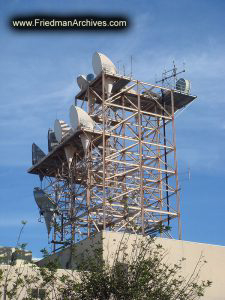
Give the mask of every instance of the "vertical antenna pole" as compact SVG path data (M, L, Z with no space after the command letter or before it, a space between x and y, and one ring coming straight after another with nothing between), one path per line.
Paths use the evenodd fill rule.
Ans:
M105 206L106 202L106 192L105 188L106 172L106 162L105 158L106 154L106 142L105 138L106 122L106 118L105 99L105 92L104 88L105 84L105 75L103 70L102 72L102 104L103 122L103 230L106 230L106 210Z
M180 205L180 195L178 177L178 166L176 154L176 133L175 126L174 107L174 97L173 90L171 90L171 100L172 118L173 140L174 152L174 162L175 166L176 184L176 201L178 217L178 237L181 241L182 237L182 229L181 224Z
M86 196L87 214L87 234L89 239L90 237L90 224L91 226L90 221L91 223L90 216L90 209L91 191L91 156L91 152L90 147L88 147L87 152L86 160L87 162L87 187ZM90 89L88 85L88 114L90 115L92 108L92 103L90 95Z
M166 138L166 125L165 118L162 118L163 126L163 132L164 148L164 152L165 170L167 171L168 170L167 161L167 154L166 145L167 147ZM166 200L167 210L169 213L170 209L169 197L168 184L168 173L166 172L165 177L166 181ZM164 92L164 90L162 90L162 103L165 110ZM170 216L168 213L168 226L170 226ZM164 110L162 110L162 114L163 116L165 115Z
M123 137L122 146L125 150L126 145L125 134L126 130L126 126L124 122L122 125L122 135ZM126 116L125 110L124 107L125 107L124 94L122 97L122 119L125 120ZM122 193L125 193L126 191L126 176L124 176L122 180L123 184L122 185ZM126 172L126 164L125 166L126 160L126 156L125 152L122 152L122 159L124 163L123 172ZM126 205L128 205L128 201L127 199L123 199L125 200L124 205L124 217L127 213L127 209L125 209Z
M160 118L158 117L156 117L156 124L155 124L157 129L156 132L156 143L158 144L157 149L157 157L158 173L158 180L159 198L159 205L161 212L163 208L163 193L162 178L161 163L160 159L161 155L160 140L161 142L160 124ZM160 227L162 224L162 214L160 214ZM157 115L157 105L155 102L155 112ZM162 235L161 231L160 233L160 237ZM164 119L163 117L162 119Z
M70 165L69 169L70 185L70 200L71 204L70 215L71 220L74 220L75 212L75 198L73 185L74 183L73 171ZM71 226L71 242L72 244L75 243L75 225L74 221L72 221Z
M63 219L64 217L62 212L61 217L61 242L63 242L64 238L64 220Z
M175 63L175 61L173 61L173 71L174 83L174 87L175 89L177 78L177 69Z
M143 165L142 158L143 160L142 153L142 129L141 124L142 126L141 109L140 90L139 81L137 81L138 102L138 130L139 148L139 160L140 186L140 195L141 209L141 213L142 235L146 234L145 233L144 226L144 202L143 185L143 172L142 163Z
M53 234L53 242L54 240L53 245L53 253L55 253L56 249L56 243L55 245L56 237L56 217L54 217L54 227L53 231L54 229ZM55 193L55 201L58 205L58 193L56 188Z

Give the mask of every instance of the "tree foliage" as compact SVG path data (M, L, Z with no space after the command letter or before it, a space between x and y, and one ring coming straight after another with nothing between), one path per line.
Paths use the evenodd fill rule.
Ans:
M64 298L70 300L74 299L91 300L134 300L138 299L161 300L187 300L198 299L203 296L205 289L211 285L211 281L199 281L200 271L205 263L203 256L201 256L192 274L187 278L181 275L182 265L186 258L182 258L177 264L172 265L164 262L168 255L167 251L160 245L156 243L154 238L148 238L132 245L132 250L128 251L126 241L121 242L120 246L114 257L113 264L109 261L103 259L102 251L99 249L94 251L95 256L91 255L88 259L84 258L79 265L80 277L80 281L65 281Z

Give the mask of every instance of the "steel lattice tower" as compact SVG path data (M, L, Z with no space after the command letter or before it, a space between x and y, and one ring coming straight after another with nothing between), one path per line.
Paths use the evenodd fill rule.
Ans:
M85 90L79 92L75 100L75 105L85 108L90 117L96 122L93 129L80 126L76 131L71 133L46 155L31 167L27 172L39 175L41 179L44 179L42 188L57 207L52 219L54 251L58 243L63 245L70 244L91 236L102 230L121 231L144 235L155 234L170 224L175 217L178 221L178 237L181 238L180 208L180 201L176 152L175 112L194 100L196 96L191 96L176 90L144 82L127 77L102 71L88 86ZM108 81L113 82L111 93L107 93L106 86ZM85 136L87 143L86 150L82 145L81 136ZM70 160L67 159L70 152Z

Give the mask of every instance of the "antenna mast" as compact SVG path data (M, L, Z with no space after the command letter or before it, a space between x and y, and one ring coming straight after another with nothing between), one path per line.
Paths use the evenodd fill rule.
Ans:
M169 70L164 69L166 70L162 73L162 79L157 81L156 80L156 84L160 83L163 86L167 86L171 88L175 88L177 80L177 75L181 74L181 73L185 72L185 67L183 70L179 71L175 64L175 61L173 61L173 68ZM171 84L171 79L173 79L173 81Z

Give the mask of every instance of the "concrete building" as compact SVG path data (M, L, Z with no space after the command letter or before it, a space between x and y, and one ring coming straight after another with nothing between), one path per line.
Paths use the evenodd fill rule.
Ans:
M221 246L178 240L162 238L156 238L156 243L162 245L167 251L166 262L169 264L177 263L182 257L186 258L182 265L182 275L186 276L190 276L198 263L200 257L204 256L204 258L207 262L202 268L200 274L200 280L209 280L213 282L212 287L208 288L205 295L202 299L207 300L225 300L225 247ZM44 266L50 261L57 261L61 265L57 275L68 274L79 276L76 270L78 265L82 259L89 259L89 256L95 253L95 249L101 249L103 258L112 264L117 253L121 246L125 246L128 257L132 254L133 245L139 245L145 238L140 235L118 233L114 232L102 231L93 238L82 241L73 248L69 247L60 252L54 254L37 262L37 266ZM0 268L5 274L10 271L10 278L13 279L19 272L25 275L33 275L37 274L37 270L32 263L32 255L31 251L26 251L18 252L14 247L1 247L0 250L1 263ZM35 285L30 287L32 291L32 294L35 299L44 299L46 290ZM19 296L18 300L22 299L26 293L26 289L23 289ZM1 299L4 300L4 289L2 285L1 288L3 294ZM55 299L53 294L52 299Z
M6 300L10 299L21 300L28 299L27 297L34 299L46 299L47 293L50 292L47 299L62 299L60 293L57 289L60 285L60 281L55 280L55 288L50 283L45 286L41 286L42 280L42 276L40 276L40 268L38 268L32 260L32 252L19 250L13 247L1 247L0 250L0 300ZM57 269L57 276L59 279L61 275L78 276L76 271ZM18 278L20 282L17 286ZM12 295L13 291L16 294Z
M212 245L172 239L161 238L157 238L156 243L161 244L168 252L166 259L168 263L177 263L183 257L187 259L183 262L182 275L186 276L190 276L193 272L201 256L208 262L202 267L200 275L200 280L209 280L213 282L212 287L208 288L204 297L202 298L205 300L225 300L225 247L223 246ZM127 253L131 255L132 249L132 245L136 243L137 245L144 238L140 235L129 234L125 234L113 232L102 231L93 238L82 241L75 248L75 252L70 248L66 248L63 252L56 253L45 259L41 260L37 263L39 266L43 266L50 260L57 260L60 264L61 268L67 269L69 268L76 269L76 267L80 262L83 255L87 257L93 253L94 249L98 248L102 249L103 258L112 263L121 243L127 247Z
M6 247L0 246L0 265L8 265L12 264L15 265L19 265L22 261L31 262L32 260L32 251L20 250L14 247Z

